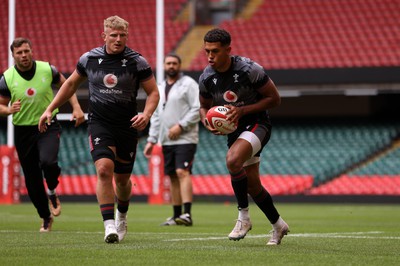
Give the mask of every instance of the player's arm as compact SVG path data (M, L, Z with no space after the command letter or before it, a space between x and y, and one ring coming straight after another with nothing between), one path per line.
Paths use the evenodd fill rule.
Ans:
M208 92L204 83L203 82L203 75L201 75L199 79L199 97L200 107L199 111L200 115L200 120L207 130L216 135L221 135L221 133L217 130L211 127L208 122L206 118L207 118L207 113L209 110L213 105L213 99L212 95Z
M11 98L11 94L5 81L5 80L4 76L0 78L0 115L3 116L7 116L15 113L20 111L21 107L21 101L17 100L13 102L9 105Z
M149 122L152 115L156 109L160 98L158 88L154 77L153 74L150 78L142 82L141 83L142 86L144 90L147 95L147 97L143 113L139 114L135 116L131 119L132 125L132 127L137 129L138 130L144 130L147 125Z
M76 92L76 91L79 86L86 78L78 74L76 70L75 70L68 79L65 80L65 81L60 88L58 92L53 100L47 108L48 111L54 111L54 109L58 108L68 101L71 97L73 97ZM76 96L75 94L75 99L77 102Z
M278 90L273 81L270 78L267 83L257 90L263 97L263 98L254 104L237 107L233 106L227 106L231 109L227 113L227 117L229 121L235 121L239 120L243 116L249 114L261 112L275 107L280 106L281 100Z
M44 132L46 129L46 121L49 125L52 117L52 113L55 109L59 107L69 100L75 93L78 87L86 78L78 74L76 69L71 75L62 85L53 100L47 108L40 118L38 126L40 132Z
M9 106L8 105L10 101L10 98L6 97L4 97L0 95L0 115L5 116L7 116L13 113Z
M72 108L72 114L71 121L75 120L75 127L76 127L83 123L85 120L84 112L82 110L78 100L77 97L76 93L74 93L69 99L68 101ZM66 79L64 75L60 73L59 72L60 79L58 83L57 82L57 87L59 88L65 83Z
M5 116L6 116L19 112L21 109L21 100L18 100L14 102L9 106L8 105L10 101L10 99L9 98L0 96L0 115Z
M207 98L203 97L200 93L199 97L200 105L199 113L200 111L200 119L203 125L210 131L214 134L219 135L221 135L221 133L217 130L211 127L208 123L206 117L208 111L212 106L213 102L212 98Z
M200 120L206 128L208 125L206 119L206 115L208 111L212 106L213 100L212 102L212 98L207 98L203 97L200 93L199 97L200 105L199 114L200 112Z
M252 105L251 106L247 112L248 113L254 113L274 108L280 105L281 101L281 99L278 91L277 88L272 80L273 79L269 79L267 83L265 85L258 89L258 91L263 97L260 101ZM245 109L245 114L246 112L246 107Z
M150 159L154 145L156 145L156 144L158 140L160 124L159 115L159 110L160 106L158 106L158 107L153 114L150 120L150 126L146 145L145 146L143 152L144 156L148 159Z

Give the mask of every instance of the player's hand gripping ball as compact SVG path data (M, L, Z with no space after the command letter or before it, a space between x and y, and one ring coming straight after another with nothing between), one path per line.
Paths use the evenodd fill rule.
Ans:
M237 129L237 124L227 120L226 113L229 109L223 106L215 106L211 108L207 111L206 117L207 121L210 126L218 131L223 134L229 134L233 132Z

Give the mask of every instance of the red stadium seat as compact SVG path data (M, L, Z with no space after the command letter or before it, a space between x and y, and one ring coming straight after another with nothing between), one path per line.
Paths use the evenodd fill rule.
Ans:
M67 1L32 0L16 1L16 36L25 36L33 42L35 55L38 59L50 61L64 72L72 72L80 55L89 49L103 44L101 37L103 19L112 15L119 15L130 22L130 38L127 44L135 50L146 55L151 66L155 68L155 55L156 48L155 41L155 28L156 0L136 0L134 4L128 0L115 1L111 6L107 0L99 0L94 4L90 1L71 0ZM187 0L165 0L165 5L168 9L169 14L165 13L165 20L167 31L173 32L165 43L165 51L170 52L189 28L189 22L174 23L172 20ZM2 5L0 12L0 18L2 26L0 33L0 58L7 58L8 48L7 42L8 24L8 8ZM7 60L0 60L0 72L7 68ZM51 48L52 52L49 52L49 45Z
M347 1L345 6L342 1L330 1L310 0L305 2L293 0L278 0L276 1L265 1L250 20L235 20L223 22L221 26L230 31L234 41L233 46L236 54L243 54L255 60L268 69L315 68L379 67L394 66L399 66L400 50L398 35L399 36L400 21L397 16L400 12L400 5L395 1L386 0L377 2L373 1ZM196 69L201 58L197 57L193 62L191 69ZM249 40L258 40L250 44Z

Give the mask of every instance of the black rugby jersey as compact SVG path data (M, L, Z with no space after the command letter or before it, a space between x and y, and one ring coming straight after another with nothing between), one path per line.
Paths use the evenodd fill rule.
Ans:
M199 78L199 83L200 95L205 98L213 100L213 106L229 104L238 107L252 104L258 102L263 96L256 90L263 86L269 81L269 77L265 72L262 66L247 58L239 56L231 56L232 63L231 66L226 72L216 72L211 66L207 66ZM261 112L244 116L239 120L239 127L257 123L270 123L268 113L267 111Z
M126 46L122 53L114 55L106 53L105 46L95 48L81 56L77 65L77 72L82 76L87 77L89 85L89 121L96 120L118 127L130 127L132 123L130 119L137 114L137 104L136 99L138 91L140 87L140 82L144 81L150 78L153 74L152 70L145 58L135 51Z

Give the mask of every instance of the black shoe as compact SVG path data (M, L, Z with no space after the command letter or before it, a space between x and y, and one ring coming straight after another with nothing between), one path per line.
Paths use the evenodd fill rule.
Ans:
M180 215L179 217L175 219L175 222L179 225L192 226L193 224L193 222L191 218L191 215L187 213Z

